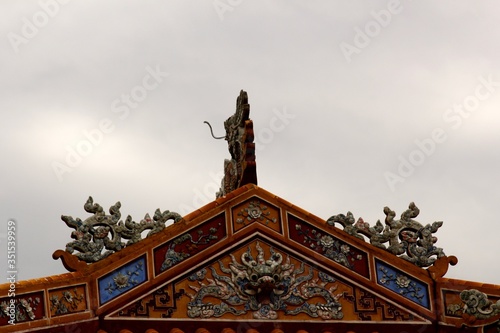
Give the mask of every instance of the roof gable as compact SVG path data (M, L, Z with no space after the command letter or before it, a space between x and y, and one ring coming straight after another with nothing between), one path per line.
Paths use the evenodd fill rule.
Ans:
M170 333L197 332L251 333L291 331L305 333L340 331L370 332L377 331L459 332L462 326L472 327L475 332L497 332L500 326L500 286L444 278L448 266L458 261L435 246L434 234L443 222L423 225L412 219L420 213L413 202L397 221L393 211L385 207L385 225L379 222L372 226L360 219L356 221L351 213L335 215L326 221L257 186L253 124L249 117L248 95L242 90L237 100L236 113L224 122L231 159L224 162L225 175L216 200L184 217L172 212L157 210L152 218L147 214L138 224L128 217L122 222L119 202L110 208L108 216L90 197L84 207L92 216L84 220L62 216L67 225L75 230L65 250L57 250L52 257L61 260L70 273L43 278L0 285L0 325L5 332L36 330L43 332L78 331L106 333L156 332L168 329ZM165 228L169 220L176 222Z
M248 323L280 322L281 327L293 327L293 323L307 321L310 332L322 331L330 324L354 326L361 328L370 323L397 325L399 331L415 327L429 327L442 320L459 323L467 313L457 302L466 286L457 287L457 282L442 278L450 258L442 257L428 270L419 267L342 230L255 185L248 184L186 216L178 222L93 264L87 264L65 251L56 251L55 257L60 257L68 268L74 272L41 281L20 282L17 290L21 297L16 310L19 316L18 327L41 327L68 320L83 320L91 327L99 327L108 332L117 332L121 329L144 328L145 322L152 329L168 322L187 332L203 322L205 327L219 331L241 321ZM485 327L499 316L496 305L489 300L492 309L476 322ZM493 302L500 297L493 286L489 290ZM438 315L442 310L449 318ZM477 320L469 316L471 325Z
M207 320L215 318L230 320L260 321L264 320L299 321L307 320L324 322L329 320L358 322L363 320L429 323L424 318L389 299L384 295L376 293L326 265L321 265L315 260L297 252L274 238L250 228L247 235L222 252L212 256L210 260L186 270L182 274L174 277L148 293L105 316L110 319L137 318L147 318L167 321L172 319L195 320L200 319Z
M97 314L113 322L114 327L126 318L195 321L214 317L229 320L280 320L285 323L299 320L318 321L320 325L327 321L358 322L366 320L430 324L435 318L431 292L432 281L427 272L327 224L319 218L254 185L247 185L187 216L181 221L150 237L142 244L135 244L99 262L99 268L92 273L96 283ZM245 257L261 263L260 269L269 270L279 259L279 281L294 276L293 293L291 282L279 284L289 292L278 296L270 289L261 295L247 295L244 288L238 291L233 288L251 282L248 262L243 261ZM215 296L231 289L233 295ZM226 296L236 299L229 302ZM113 258L117 254L123 258Z
M60 257L72 273L31 281L20 282L17 287L16 314L19 320L15 329L45 327L59 323L81 321L90 328L99 327L108 332L117 332L121 329L162 327L167 322L186 332L201 324L216 331L246 322L265 326L278 322L281 328L293 328L293 323L307 321L309 332L322 331L333 323L339 327L350 325L363 332L372 323L405 330L415 326L430 328L438 321L486 328L494 326L500 314L498 286L487 286L442 278L451 258L443 257L428 269L421 268L340 229L259 187L248 184L185 216L182 220L143 240L114 253L93 264L87 264L65 251L56 251L55 257ZM483 307L463 307L465 301L478 298L483 299ZM257 268L256 285L251 273ZM470 286L484 291L470 292ZM470 295L462 299L462 291L467 291ZM479 317L473 313L487 313ZM7 292L8 285L1 288Z

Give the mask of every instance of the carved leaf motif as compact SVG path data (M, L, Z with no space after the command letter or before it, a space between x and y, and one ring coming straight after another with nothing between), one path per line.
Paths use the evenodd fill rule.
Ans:
M119 201L109 209L109 215L106 215L103 208L98 204L94 202L90 196L84 206L86 212L93 214L84 221L78 218L76 219L70 216L62 216L61 219L71 228L75 229L70 236L75 240L66 245L66 251L70 253L78 252L74 254L80 259L88 263L96 262L142 239L142 232L149 230L148 236L160 231L165 228L165 223L169 220L177 222L183 218L175 212L166 211L162 212L157 209L152 220L148 214L138 223L134 222L129 215L124 222L120 220L121 216L120 209L121 205ZM127 240L126 244L123 240Z
M427 267L433 265L436 260L445 256L443 249L435 246L437 239L433 234L442 226L443 222L439 221L424 226L424 225L412 219L418 216L419 210L417 206L412 202L407 210L403 212L399 220L394 220L395 212L386 207L384 209L385 217L385 228L379 220L373 228L360 217L356 223L352 213L334 215L327 220L327 223L332 226L339 223L347 233L358 238L365 240L366 236L372 245L383 249L408 261L420 267Z

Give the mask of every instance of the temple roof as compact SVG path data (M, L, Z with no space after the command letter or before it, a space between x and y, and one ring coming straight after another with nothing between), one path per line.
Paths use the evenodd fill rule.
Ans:
M54 251L54 259L60 259L69 272L59 275L0 285L0 324L2 331L77 332L169 332L174 333L291 332L312 333L341 331L362 332L460 332L465 328L473 332L498 332L500 316L500 286L445 278L448 267L457 263L457 259L438 247L435 235L443 222L424 224L417 221L419 210L413 202L397 219L395 211L385 207L385 221L370 225L361 219L355 220L352 213L334 215L326 221L256 185L256 172L252 129L247 94L242 91L238 99L235 116L229 118L226 127L231 159L225 162L226 175L217 199L183 217L173 212L159 210L136 223L129 217L121 221L120 202L109 208L109 214L90 197L83 207L91 216L84 219L63 216L63 221L74 230L66 249Z

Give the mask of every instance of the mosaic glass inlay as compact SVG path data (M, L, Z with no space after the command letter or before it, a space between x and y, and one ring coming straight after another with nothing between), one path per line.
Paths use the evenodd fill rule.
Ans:
M217 243L221 240L225 238L227 234L226 229L225 213L221 213L215 217L190 231L160 246L154 250L155 272L155 276L173 267L183 261L199 253Z
M367 254L364 252L341 240L329 233L314 227L307 223L292 215L288 214L289 232L291 239L337 263L350 269L369 279L369 272Z
M146 256L143 256L127 264L98 280L99 294L99 299L101 305L136 287L147 280Z
M430 309L430 303L429 298L428 285L391 266L384 263L376 259L376 267L377 283L398 294L420 305Z

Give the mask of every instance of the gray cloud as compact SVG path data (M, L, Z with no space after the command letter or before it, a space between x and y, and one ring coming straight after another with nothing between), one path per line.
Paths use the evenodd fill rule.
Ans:
M62 264L51 259L52 252L65 247L71 232L60 219L60 214L87 217L82 207L89 194L106 209L120 199L123 213L137 220L158 208L179 211L209 200L215 173L219 173L228 154L225 142L212 140L203 120L210 120L218 134L223 132L222 122L234 112L235 99L240 89L248 90L256 135L259 186L323 218L349 211L371 223L384 218L382 208L388 204L399 216L413 200L422 211L418 220L425 224L442 219L445 223L438 233L438 246L461 261L446 276L470 280L498 283L496 247L497 218L494 209L500 197L498 152L500 121L497 111L500 101L500 86L494 86L490 95L458 122L443 118L447 110L474 94L481 78L500 82L497 18L498 6L485 2L446 1L433 4L401 0L399 13L394 15L348 62L340 47L342 42L355 45L356 33L376 21L374 14L388 9L387 1L314 4L307 2L297 4L244 1L220 17L211 2L195 3L120 1L68 2L15 51L8 34L22 35L23 25L42 10L38 1L21 4L7 0L0 4L2 19L0 102L3 118L0 134L1 145L0 222L14 217L18 222L19 278L26 279L64 272ZM69 148L74 149L106 118L113 129L59 181L53 169L54 161L65 163ZM383 175L388 172L398 175L401 159L408 159L437 127L447 134L411 173L391 189ZM128 106L127 116L112 107L117 99L123 108L123 95L131 95L148 73L147 68L158 68L169 74L134 107ZM286 110L295 117L281 131L267 132L276 110Z

